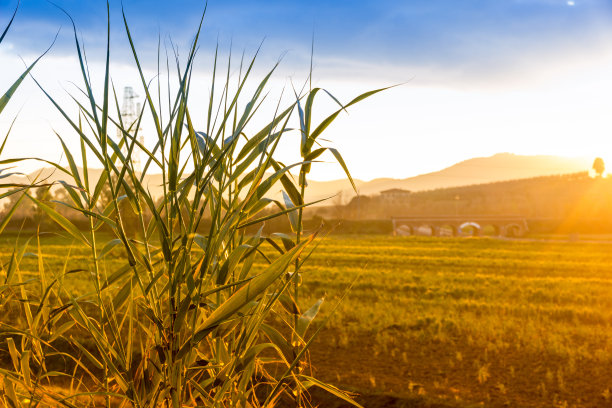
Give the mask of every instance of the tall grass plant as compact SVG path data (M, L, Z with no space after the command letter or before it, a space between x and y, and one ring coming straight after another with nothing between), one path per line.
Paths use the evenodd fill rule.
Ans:
M302 217L307 176L314 161L327 149L350 174L338 150L319 146L318 139L344 109L381 90L363 94L344 105L337 101L339 108L315 127L311 120L318 88L295 94L295 101L286 106L277 100L275 113L260 131L246 135L246 130L258 113L275 66L246 94L252 83L255 58L239 64L239 77L231 79L232 58L222 68L215 53L207 112L192 112L188 103L202 21L184 62L176 58L176 72L159 72L153 80L146 78L125 14L123 24L146 101L134 123L124 123L110 73L110 20L109 16L102 93L97 95L73 22L76 53L81 68L81 94L73 96L79 113L75 117L39 84L40 89L79 137L80 152L73 152L64 141L65 135L58 135L66 163L51 163L65 178L59 183L69 199L53 204L28 193L24 195L89 253L88 268L71 269L68 254L63 270L46 270L44 248L37 237L16 248L11 259L2 266L2 294L4 305L17 305L21 313L17 322L2 322L2 335L11 364L0 369L3 378L1 402L10 407L60 406L210 407L311 406L307 392L312 386L321 388L351 403L350 395L311 376L308 361L308 349L317 330L309 329L324 299L303 311L299 305L302 266L313 251L317 233L304 231ZM302 162L286 165L275 159L278 142L290 132L293 121L300 136ZM293 234L264 234L261 225L274 217L289 217ZM78 274L88 276L94 289L77 295L66 289L65 281ZM164 197L153 197L144 180L152 172L162 173ZM83 231L56 209L57 205L68 207L88 220L88 229ZM140 142L141 125L145 120L153 124L155 143L150 147ZM29 278L19 267L24 256L37 258L37 275ZM195 129L192 115L206 116L206 129ZM104 168L100 177L93 181L87 172L92 165ZM108 269L106 259L117 256L124 260L122 266ZM265 258L266 268L256 269L252 267L257 257ZM136 150L144 155L142 170L135 165ZM268 198L280 186L284 200ZM27 253L27 245L38 242L36 253ZM162 74L167 74L168 88L160 86ZM275 248L275 256L265 255L264 247ZM260 227L255 234L246 234L246 227ZM277 209L273 214L261 212L272 205ZM292 178L291 169L300 171L297 182ZM169 102L161 103L164 88ZM120 138L112 136L118 128Z

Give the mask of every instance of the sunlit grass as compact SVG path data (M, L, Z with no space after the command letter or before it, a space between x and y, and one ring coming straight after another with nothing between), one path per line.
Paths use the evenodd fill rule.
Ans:
M358 327L374 332L391 325L407 329L426 318L453 321L466 332L474 330L474 320L478 315L480 331L488 318L494 323L501 316L512 317L503 324L535 319L555 325L572 322L585 327L607 326L612 324L612 299L608 296L612 285L612 274L609 269L612 257L607 244L508 242L487 239L471 240L460 239L360 237L330 237L322 243L303 268L305 289L302 300L306 304L326 294L331 297L337 296L359 275L343 305L330 322L331 327L340 327L345 319L363 321ZM44 258L48 269L63 267L67 247L65 240L50 238L44 246L50 253ZM81 268L88 262L86 248L76 245L71 251L69 268ZM35 274L37 260L33 258L22 261L24 273ZM75 293L81 291L87 279L72 280L69 285ZM14 246L10 243L1 243L0 253L6 260ZM107 268L112 269L122 264L120 258L111 257L105 261ZM258 257L252 266L257 270L265 268L264 257ZM502 338L509 334L496 330L487 335ZM262 252L271 258L275 251L269 248ZM361 311L369 317L367 325L360 315Z
M537 242L484 239L440 239L425 237L398 238L379 236L345 237L332 236L325 239L302 268L303 280L299 302L305 309L324 296L327 305L332 304L342 296L347 285L353 283L350 293L325 327L317 344L315 367L320 365L328 380L365 390L402 392L410 381L421 385L414 392L453 393L460 383L465 401L476 401L488 392L503 387L505 394L496 394L515 402L529 394L536 405L551 403L555 393L564 400L575 401L579 398L598 398L606 389L607 367L612 361L612 298L611 245L606 243ZM349 355L366 346L380 364L388 365L388 372L369 372L356 361L347 357L342 371L331 373L322 356L329 354ZM60 266L66 242L49 237L48 242L55 255L48 258L49 265ZM398 376L393 367L417 367L425 361L437 370L415 370L407 377ZM10 242L0 245L0 256L4 262L11 253ZM260 255L254 262L254 271L264 270L266 263ZM78 268L85 258L77 257L70 261L71 268ZM73 292L78 292L84 281L72 281ZM330 307L323 307L320 312L322 319L330 314ZM28 269L36 271L35 259L28 259ZM263 253L271 257L275 251L267 247ZM443 386L445 379L454 381L454 385ZM518 380L527 376L531 381L523 384ZM75 248L74 253L81 253L85 248Z

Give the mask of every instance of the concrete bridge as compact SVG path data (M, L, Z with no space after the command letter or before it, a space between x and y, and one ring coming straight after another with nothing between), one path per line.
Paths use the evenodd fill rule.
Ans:
M432 217L419 216L415 217L402 217L392 218L393 230L393 235L414 235L426 228L430 232L432 236L442 236L445 231L448 235L459 236L469 227L471 227L472 235L476 236L480 235L483 229L487 227L492 227L495 235L505 237L522 237L528 230L527 220L523 217L513 216L444 216Z

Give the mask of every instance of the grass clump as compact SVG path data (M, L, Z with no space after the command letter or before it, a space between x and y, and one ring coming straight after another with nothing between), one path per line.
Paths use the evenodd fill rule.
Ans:
M37 237L37 253L26 253L27 242L16 245L9 262L2 266L1 306L19 309L19 318L2 324L1 333L10 364L2 369L2 402L7 406L95 406L178 407L185 406L234 407L274 406L288 401L295 406L311 406L305 392L312 387L322 388L342 399L352 401L347 394L310 376L306 356L314 334L308 330L323 301L319 299L306 311L300 310L298 298L302 266L312 252L316 233L305 233L302 223L306 177L314 160L326 149L318 146L317 139L345 108L379 91L369 92L340 107L311 131L312 113L317 89L310 89L283 108L279 99L276 111L261 130L248 136L245 130L257 114L275 65L246 97L245 85L250 84L255 58L239 67L237 82L230 81L231 59L224 80L220 80L216 55L204 132L195 129L188 101L201 23L183 67L176 57L176 73L167 72L169 87L160 87L160 71L153 81L145 78L125 15L124 26L146 100L134 123L124 123L110 75L110 48L107 44L102 94L96 94L75 28L75 44L82 74L82 94L74 97L79 113L75 118L39 85L81 140L78 155L59 137L67 164L51 163L66 179L60 183L68 199L54 204L25 194L79 246L87 248L88 258L84 267L69 269L69 254L62 269L47 270L44 249ZM276 148L294 120L300 124L302 162L286 165L275 159ZM261 226L266 220L288 215L295 233L263 235ZM144 181L146 175L154 171L162 174L164 193L160 200L151 195ZM88 220L89 229L82 230L55 208L64 205ZM151 121L157 141L149 147L140 141L141 122ZM92 290L76 294L67 288L66 281L84 275ZM37 274L31 277L21 271L21 262L30 258L36 259ZM283 187L283 202L267 198L273 188ZM103 167L102 175L94 181L87 171L92 166ZM135 151L144 154L142 170L135 165ZM295 183L289 169L299 169L299 181ZM337 150L330 149L345 170L346 166ZM273 214L261 212L272 204L278 208ZM253 263L264 259L265 267L254 270ZM168 106L163 105L161 93L168 92ZM122 261L106 262L119 253ZM246 234L246 227L255 228L256 233ZM110 137L118 128L119 138Z

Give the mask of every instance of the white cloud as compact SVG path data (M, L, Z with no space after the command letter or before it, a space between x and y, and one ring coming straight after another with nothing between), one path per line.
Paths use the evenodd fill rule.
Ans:
M324 87L344 102L364 91L408 80L406 84L379 94L349 109L349 114L342 114L325 135L342 153L355 177L363 179L378 177L404 177L435 170L466 158L504 152L529 154L588 155L605 155L599 151L610 146L609 137L612 132L612 82L607 69L612 63L612 54L599 48L577 53L548 55L536 60L526 56L514 69L486 77L486 70L472 72L466 67L449 67L408 66L357 62L345 59L315 58L315 85ZM57 160L61 157L61 149L52 130L59 131L71 148L78 149L77 136L28 78L0 118L0 135L4 135L14 116L22 109L3 157L36 156ZM73 58L48 55L35 70L35 75L73 116L78 112L62 88L74 90L69 81L81 82L77 59ZM198 127L204 126L205 108L209 86L207 56L203 55L200 69L195 72L191 95L193 105L192 115ZM290 74L296 84L301 84L308 68L298 69L288 61L272 82L272 101L286 83ZM0 59L7 68L0 80L0 91L5 90L20 73L23 65L10 51L1 50ZM138 88L139 80L132 66L113 65L112 76L119 93L126 84ZM285 162L298 161L298 134L292 134L280 147L279 152ZM334 164L321 164L313 168L312 179L331 179L343 177L342 169ZM336 107L321 92L315 120L319 120ZM101 64L92 62L91 71L97 90L101 89L103 68ZM260 126L272 114L273 108L263 108L264 119L254 125ZM149 126L147 142L155 142ZM153 72L146 72L147 79L153 77ZM32 163L29 171L39 166Z

